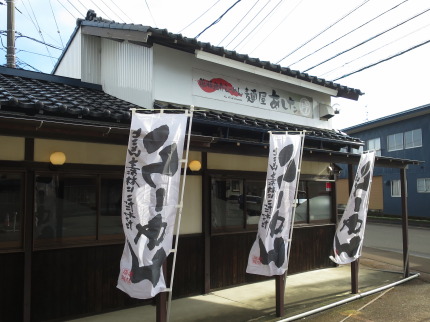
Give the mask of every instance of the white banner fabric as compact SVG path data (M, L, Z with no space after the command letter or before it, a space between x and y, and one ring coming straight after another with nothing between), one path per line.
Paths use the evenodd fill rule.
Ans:
M330 256L331 260L338 264L347 264L353 262L361 256L361 251L363 243L365 227L373 173L375 157L375 151L362 154L359 163L351 192L344 212L336 230L333 244L334 250L334 256Z
M280 275L284 274L288 267L288 258L290 243L290 230L292 226L295 197L299 178L299 169L301 161L303 134L292 135L286 134L270 134L270 144L269 157L266 180L265 194L259 222L257 237L250 251L246 272L249 273L267 276Z
M150 298L166 289L162 266L171 249L180 187L181 163L188 115L182 114L143 114L133 113L126 159L122 199L122 222L126 240L124 249L120 264L120 271L117 287L132 297L142 299Z

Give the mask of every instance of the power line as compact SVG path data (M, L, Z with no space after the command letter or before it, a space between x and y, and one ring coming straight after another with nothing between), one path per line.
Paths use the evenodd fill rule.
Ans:
M339 40L350 34L373 21L387 13L391 11L408 1L409 0L404 0L404 1L391 8L371 19L361 25L350 31L344 34L333 41L321 47L310 54L309 54L290 64L287 66L289 67L313 55L323 49L333 44Z
M78 14L82 16L82 13L72 4L74 3L72 3L68 0L67 1L78 13Z
M184 30L186 29L194 23L204 15L210 10L218 3L221 1L219 0L217 1L209 8L198 17L190 23L185 27L181 29L178 33L180 33Z
M19 49L17 50L18 54L20 52L24 52L32 54L41 56L46 57L52 58L54 59L58 59L58 57L49 56L47 55L34 52L21 49Z
M371 0L365 0L365 1L348 13L326 28L298 47L288 54L278 61L275 63L278 64L286 58L288 57L303 47L310 42L315 39L322 34L347 17L348 16L357 10L365 4Z
M297 2L297 3L293 8L281 21L278 25L269 32L270 35L274 33L273 32L279 28L279 26L283 24L285 21L296 9L303 1L304 0L301 0ZM269 39L269 36L264 38L263 39L255 48L251 50L249 54L252 54L256 49L260 47L262 43Z
M266 20L265 19L270 15L271 15L274 10L278 7L283 0L280 0L264 18L248 33L234 48L235 49L247 38L248 38L251 33L258 27L259 27L262 22Z
M159 28L158 27L157 24L153 16L149 6L147 0L145 0L145 3L148 9L150 15L155 25L155 27Z
M375 35L368 39L341 52L317 64L303 71L306 72L327 62L339 56L356 48L380 36L404 24L409 21L418 17L426 12L430 10L430 8L429 8L414 16L405 20L402 22L392 27L391 27L384 31Z
M243 20L255 6L259 1L260 0L257 0L254 4L247 12L242 18L230 31L218 44L217 46L219 46L233 31ZM234 40L237 36L233 39ZM246 26L245 27L246 29ZM242 30L243 32L243 29Z
M110 2L112 2L116 7L117 8L125 15L127 19L131 22L132 20L119 6L114 2L116 1L110 0Z
M381 60L377 62L364 67L360 69L344 75L340 77L333 80L334 81L336 81L345 78L354 74L370 68L399 56L400 56L406 53L422 46L428 43L430 43L430 40L428 40L424 42L414 46L408 49L391 56Z
M102 13L106 19L107 18L109 20L114 20L110 18L93 0L90 0ZM68 1L70 0L66 0Z
M77 19L61 2L59 1L61 0L57 0L57 1L71 16L76 20Z
M241 34L256 17L264 10L271 0L268 0L264 5L254 16L242 29L226 46L227 47Z
M64 49L64 46L60 32L58 26L55 16L52 6L51 0L49 0L49 2L50 6L54 21L55 21L56 29L57 27L57 32L59 36L61 43L61 44Z
M417 32L430 26L430 24L426 25L413 31L403 36L385 44L373 50L353 59L354 60L349 61L345 63L341 66L335 68L324 73L319 75L321 78L325 75L329 74L351 63L371 54L394 43L411 35Z
M222 15L211 24L202 31L195 37L194 38L196 39L201 35L207 30L211 27L219 22L228 12L229 11L238 3L242 0L237 0L234 4L227 9Z
M121 17L108 6L106 4L103 0L99 0L103 3L103 5L106 7L115 15L124 23L126 23Z
M33 9L30 1L28 0L28 3L30 7L34 17L37 27L38 28L36 28L41 38L49 56L52 56L47 45L42 32L36 16ZM54 61L51 60L52 63L55 64Z

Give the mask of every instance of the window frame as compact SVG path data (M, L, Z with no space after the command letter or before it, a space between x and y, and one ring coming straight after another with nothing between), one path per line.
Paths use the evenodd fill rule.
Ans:
M430 178L417 178L417 193L430 193ZM424 180L424 190L422 191L421 192L419 188L420 186L419 181L421 180Z
M245 189L246 181L254 181L259 180L266 181L266 173L260 172L245 172L226 170L209 170L208 173L208 195L207 193L209 203L208 210L208 214L210 218L210 235L219 235L232 233L249 232L256 232L258 229L258 224L250 225L246 226L246 207L243 212L244 220L243 218L244 225L238 229L227 227L214 228L212 221L213 217L212 208L212 197L211 186L213 178L230 179L243 180L244 185L241 189ZM307 182L332 182L332 191L327 191L330 198L330 214L329 218L320 220L311 220L310 209L307 209L307 217L305 221L294 221L294 226L308 226L326 224L334 224L336 219L336 213L334 212L335 196L333 185L334 186L336 181L325 176L305 175L302 174L300 178L300 182L305 182L307 187ZM306 191L307 200L309 205L309 193Z
M21 187L20 192L20 213L21 211L19 228L20 234L18 241L4 242L0 241L0 253L7 252L11 252L22 251L24 248L24 238L26 211L25 205L26 189L26 179L27 173L21 168L2 168L1 173L7 174L18 175L20 178L20 183Z
M390 193L391 197L398 198L396 197L401 197L401 180L399 179L392 179L394 180L390 180ZM395 191L396 188L399 191Z
M380 137L378 137L371 139L367 140L367 146L368 150L374 150L376 155L379 156L381 156L381 142ZM379 147L377 150L375 147L375 143L373 142L378 142ZM369 146L372 144L370 144L372 141L373 148Z
M397 133L391 134L387 136L387 151L391 152L394 151L399 151L404 149L404 133L402 132ZM399 136L397 135L401 135L401 140L398 141L401 141L401 148L397 148L397 143L393 148L390 144L390 137L393 137L394 139L394 143L396 143L396 136Z
M404 149L409 149L413 148L422 147L422 132L421 128L420 128L404 132ZM411 141L411 146L407 146L406 137L407 133L411 133L412 138ZM416 140L414 137L414 133L419 131L419 141L418 139L416 144ZM418 134L415 135L418 136Z
M95 168L91 166L84 166L74 167L62 166L65 168L54 171L50 171L45 168L36 169L34 173L34 180L33 193L35 193L36 176L41 175L53 176L54 175L72 178L79 177L90 177L95 179L96 206L95 215L95 239L74 237L69 240L60 240L51 239L43 241L38 241L34 232L33 237L34 250L53 249L93 246L111 244L119 244L124 242L124 235L121 224L120 233L108 236L104 236L100 231L101 201L101 185L102 179L110 179L115 178L121 180L121 185L123 184L124 172L124 168L122 167L111 166ZM35 218L36 212L35 206L36 201L35 198L32 207L34 210L33 218ZM119 216L122 216L121 209L120 210Z

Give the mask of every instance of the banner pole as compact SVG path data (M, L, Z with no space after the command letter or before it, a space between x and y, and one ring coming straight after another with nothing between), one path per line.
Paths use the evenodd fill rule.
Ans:
M171 275L170 284L168 289L169 293L167 304L167 322L169 321L170 317L172 297L174 276L175 270L176 261L178 245L179 236L181 219L182 215L183 205L183 201L185 186L188 161L189 149L191 137L191 132L192 122L193 118L194 106L190 106L189 116L188 135L186 149L185 157L182 161L184 164L184 171L181 189L179 205L178 205L177 224L175 240L175 245L172 250L173 254L173 259Z
M293 131L300 133L301 137L301 143L300 156L299 158L300 162L298 166L296 185L295 190L293 210L291 218L289 234L288 252L287 259L287 264L286 269L284 274L275 276L276 294L276 317L282 317L285 313L284 305L285 301L285 288L286 278L288 270L290 253L294 221L295 217L296 203L298 192L298 188L300 177L303 151L305 134L306 131ZM269 133L272 134L272 132Z

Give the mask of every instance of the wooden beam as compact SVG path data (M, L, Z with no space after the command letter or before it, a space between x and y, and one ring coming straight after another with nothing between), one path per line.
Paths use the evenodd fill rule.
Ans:
M141 43L147 43L148 37L152 34L149 32L145 32L134 30L120 29L106 28L102 28L90 26L81 26L81 33L85 35L96 36L109 39L118 41L122 41L126 40Z
M203 218L202 220L204 239L204 294L210 293L211 287L210 282L211 272L210 268L211 258L211 240L210 235L211 223L210 210L208 206L210 197L208 187L210 187L208 171L207 170L207 152L201 152L202 176L202 214Z
M359 265L359 261L358 259L351 263L351 293L353 294L357 294L358 292L358 279ZM353 166L352 164L348 164L348 182L349 192L351 192L353 187L354 179L353 170Z
M276 316L278 317L282 317L285 313L284 307L285 289L285 274L281 275L276 275L275 277L276 291Z
M403 256L404 276L405 278L409 276L409 253L408 230L408 219L407 198L406 175L406 168L401 168L400 171L401 193L402 215L402 225L403 247Z

